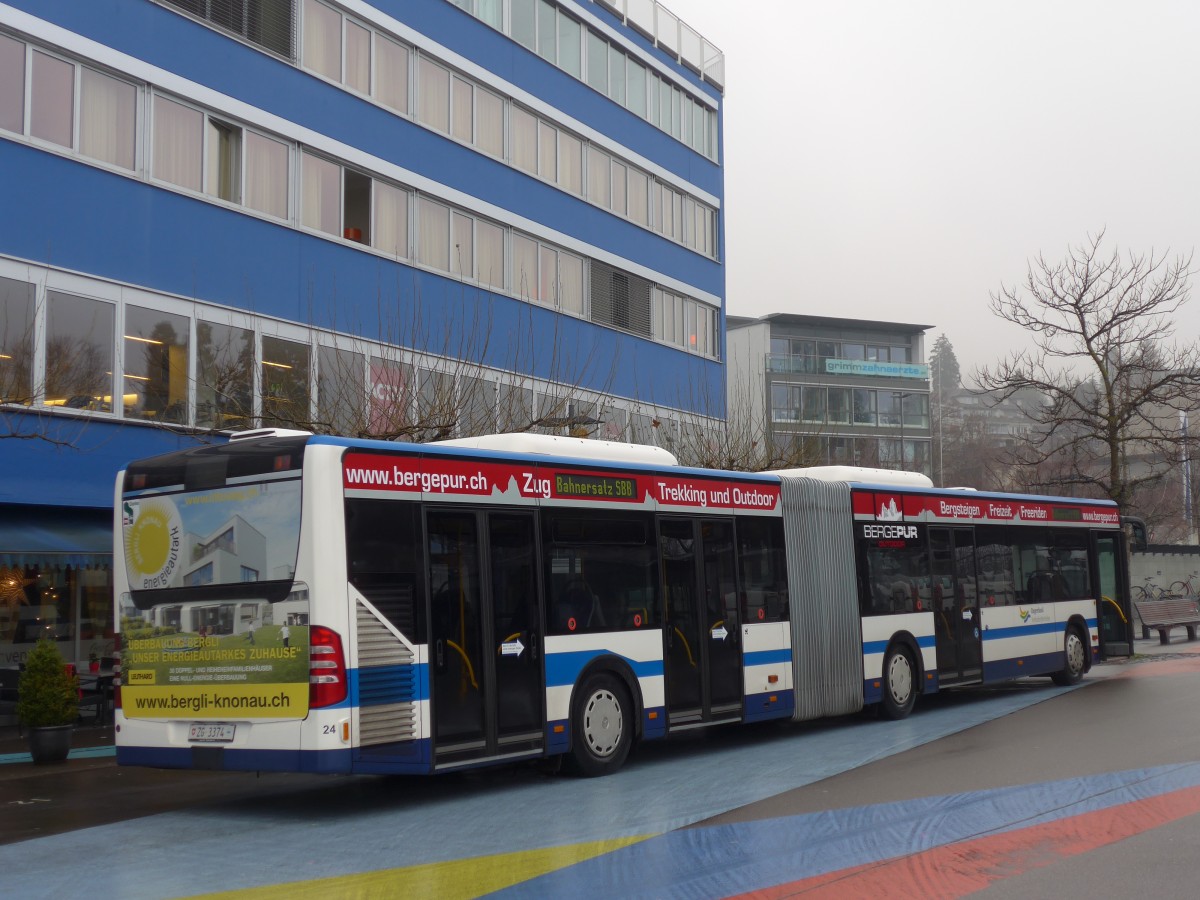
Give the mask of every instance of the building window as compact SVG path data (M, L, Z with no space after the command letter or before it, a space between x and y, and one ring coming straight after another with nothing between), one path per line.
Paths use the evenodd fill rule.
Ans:
M538 126L538 174L542 179L553 183L557 181L557 143L558 133L555 128L539 121Z
M286 144L249 131L246 135L246 183L245 187L246 205L261 212L283 219L288 218L289 149Z
M626 62L624 54L615 46L609 45L609 85L608 96L615 102L621 106L625 106L626 96Z
M556 14L556 6L548 0L539 0L537 14L538 46L538 53L545 59L553 64L557 64L557 34L555 22Z
M366 399L365 382L365 359L363 354L328 346L319 346L318 351L318 372L317 399L319 424L337 434L354 435L360 432L364 424L362 415Z
M565 14L560 10L558 14L558 66L578 79L582 78L582 27L580 23Z
M383 104L402 114L407 114L409 107L408 85L409 71L409 52L407 48L377 34L376 47L376 70L375 97Z
M73 131L75 66L69 63L38 51L33 51L33 60L31 95L31 119L30 132L32 136L67 148L73 148Z
M6 278L0 277L0 403L19 403L27 405L34 400L32 389L32 374L34 350L34 285Z
M294 55L294 0L162 0L168 4L289 59Z
M409 255L408 243L409 225L409 192L375 180L374 185L374 229L372 235L372 246L397 259L407 259Z
M451 110L452 126L452 134L454 138L464 143L471 144L474 138L473 117L473 100L474 88L471 82L457 76L452 77L452 106Z
M342 17L337 11L315 0L304 0L304 33L302 63L305 67L333 81L341 82L341 48L342 42L341 25Z
M210 118L207 125L207 182L205 190L211 196L234 203L241 203L241 164L242 132L238 127Z
M846 388L834 388L830 387L827 394L827 409L828 421L833 424L850 424L850 390Z
M480 220L476 222L476 248L478 267L478 280L484 285L502 291L506 287L505 272L504 231L500 226Z
M132 85L84 67L81 74L80 133L80 151L83 155L131 170L135 169L135 152L137 89Z
M52 291L48 293L48 312L46 346L46 405L111 412L114 332L114 305L100 301Z
M627 213L626 170L624 165L614 161L612 165L611 186L611 208L613 212L624 217Z
M24 133L25 65L25 45L5 35L0 34L0 129L18 133Z
M594 146L588 145L588 199L593 203L607 209L611 206L610 184L611 172L611 160L608 155Z
M372 434L401 434L411 422L410 407L411 367L387 358L373 357L370 361L368 412L368 428Z
M556 306L557 300L558 252L552 248L539 245L539 301L547 305Z
M634 169L629 169L627 178L628 194L628 214L630 219L636 223L644 226L648 225L648 180L646 175Z
M513 234L514 277L513 292L522 299L536 301L538 297L539 280L538 275L538 246L536 242L524 236Z
M876 391L864 389L854 389L852 393L853 413L853 425L868 425L873 426L877 424L876 407Z
M627 69L628 86L627 99L627 105L629 110L642 118L647 118L647 75L645 67L629 58Z
M125 311L123 400L125 416L129 417L182 424L187 422L189 320L185 317L127 304Z
M200 191L202 183L202 143L203 115L200 111L187 107L161 96L154 96L154 137L153 170L154 177L193 191Z
M309 367L310 349L309 345L274 337L262 336L262 427L293 427L310 424L309 399Z
M302 156L302 181L301 220L303 225L333 235L340 235L341 189L341 166L305 152Z
M583 145L581 140L564 132L559 132L559 140L558 153L559 158L558 171L558 183L560 187L569 192L578 196L583 194Z
M510 19L510 34L514 40L531 50L535 50L537 37L537 0L511 0Z
M512 133L512 161L515 166L531 174L538 174L538 122L535 116L513 106L510 117Z
M255 353L255 336L252 330L197 320L197 353L196 426L216 429L253 427L253 376Z
M445 272L450 269L450 212L447 207L422 197L419 203L417 260L423 265Z
M371 58L372 32L352 21L347 19L345 23L345 70L344 81L347 86L364 95L371 95L371 80L372 62Z
M362 173L344 168L343 173L342 212L342 236L347 239L366 244L371 244L371 227L372 219L371 204L373 179Z
M475 93L475 144L478 149L497 158L503 158L504 144L504 104L501 98L487 91L476 88Z
M584 315L583 301L584 293L584 271L582 259L566 252L558 253L559 277L559 306L565 312L569 312L580 316Z
M470 217L456 212L452 214L453 244L450 263L450 270L452 274L469 279L473 279L475 274L474 261L474 220Z
M423 56L419 62L418 97L418 118L426 126L446 135L450 130L450 72Z
M587 82L592 88L607 96L608 86L608 54L607 43L596 33L589 29L587 39Z

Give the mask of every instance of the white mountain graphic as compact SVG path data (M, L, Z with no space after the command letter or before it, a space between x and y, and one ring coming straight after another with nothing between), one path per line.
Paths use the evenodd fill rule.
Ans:
M903 515L901 511L898 507L895 498L891 498L886 504L881 504L880 510L877 517L880 521L897 521L902 519Z

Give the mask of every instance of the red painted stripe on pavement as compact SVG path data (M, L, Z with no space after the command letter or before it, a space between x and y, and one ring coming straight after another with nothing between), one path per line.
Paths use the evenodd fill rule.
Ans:
M1200 670L1200 655L1180 658L1148 661L1131 666L1116 676L1116 678L1129 678L1158 677L1185 674L1193 674Z
M897 898L957 898L985 888L991 883L1053 864L1065 858L1085 853L1200 812L1200 787L1194 787L1022 829L951 844L907 856L837 871L737 896L749 900L782 900L797 897L843 900L848 897Z

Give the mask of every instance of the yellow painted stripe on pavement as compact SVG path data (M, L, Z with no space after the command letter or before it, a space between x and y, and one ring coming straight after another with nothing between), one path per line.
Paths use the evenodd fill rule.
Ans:
M468 900L640 842L653 835L643 835L570 845L341 876L277 885L201 895L206 900L306 900L310 898L325 900L332 896L357 900L387 900L391 898L436 897L440 900Z

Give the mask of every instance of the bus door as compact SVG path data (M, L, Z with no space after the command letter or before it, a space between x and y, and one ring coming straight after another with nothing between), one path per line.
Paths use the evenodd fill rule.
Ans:
M739 720L742 708L742 666L732 521L727 519L662 518L658 526L663 570L665 622L666 696L669 725L675 727L718 721Z
M1092 584L1098 586L1098 621L1100 641L1100 651L1103 658L1131 655L1134 637L1130 601L1124 587L1128 582L1122 536L1111 533L1093 531L1091 538L1093 546L1091 555L1095 569L1092 575Z
M544 744L544 680L542 660L542 620L538 600L534 520L531 513L430 509L426 518L428 582L430 589L432 711L435 765L538 752Z
M982 674L982 638L976 574L974 536L970 528L931 527L928 532L930 546L936 645L939 679L940 684L979 680Z

